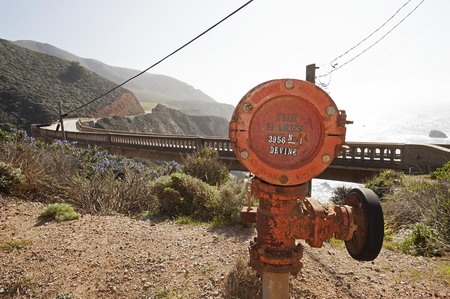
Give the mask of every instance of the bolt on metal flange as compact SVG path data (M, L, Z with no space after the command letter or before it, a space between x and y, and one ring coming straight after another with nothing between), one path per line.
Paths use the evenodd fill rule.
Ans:
M333 116L336 112L336 111L335 107L331 106L329 106L326 108L326 112L328 116Z
M240 154L241 158L246 159L248 158L249 154L246 150L244 150L240 152Z
M322 162L325 163L329 163L331 160L331 156L328 154L326 154L322 156Z
M290 79L289 79L285 81L285 87L288 89L292 89L294 86L294 82Z
M246 112L250 112L253 108L253 106L251 104L247 103L243 105L243 110Z

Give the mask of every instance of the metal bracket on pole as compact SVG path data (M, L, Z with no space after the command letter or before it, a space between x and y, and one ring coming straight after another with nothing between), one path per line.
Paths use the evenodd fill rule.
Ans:
M317 65L315 64L311 64L306 66L306 81L309 82L316 84L315 83L315 70L319 68L315 66Z

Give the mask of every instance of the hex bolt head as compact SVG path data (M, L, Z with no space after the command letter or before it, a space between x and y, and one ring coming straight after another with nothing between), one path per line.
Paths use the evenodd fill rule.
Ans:
M289 79L285 81L285 87L288 89L292 89L294 86L294 82L290 79Z
M336 111L335 107L331 106L328 106L326 109L326 111L327 115L332 116L336 113Z
M246 150L244 150L240 152L240 154L241 158L246 159L248 158L249 154Z
M322 159L323 163L330 163L331 161L331 156L328 154L326 154L322 156Z
M251 104L247 103L243 105L243 109L245 112L249 112L252 111L253 107Z

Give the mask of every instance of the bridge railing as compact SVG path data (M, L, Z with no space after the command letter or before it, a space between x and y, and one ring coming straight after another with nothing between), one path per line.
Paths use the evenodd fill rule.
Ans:
M336 157L333 162L334 165L347 165L349 164L357 166L365 167L369 165L373 167L398 169L402 169L402 162L405 144L398 144L392 143L388 144L384 143L367 143L349 142L344 148L341 154Z
M378 143L348 142L341 153L333 160L332 166L343 168L362 169L377 171L384 169L392 169L412 173L428 173L450 160L450 149L441 146L421 144L421 145L393 143ZM88 132L66 132L67 141L75 141L79 143L96 145L111 149L135 149L144 152L153 151L158 158L164 153L168 156L178 158L182 155L191 153L203 147L211 147L217 150L221 158L231 161L237 160L231 146L229 138L169 135L146 134L92 130ZM62 139L62 133L42 128L34 128L32 132L48 139Z
M100 132L66 132L66 140L81 143L85 143L102 146L119 146L146 149L153 149L163 151L168 151L184 153L191 153L202 147L211 147L217 150L220 156L225 157L235 157L229 140L221 137L212 137L204 138L196 136L163 135L151 134L139 134L135 133L131 134L122 133ZM51 130L41 129L40 134L42 137L52 139L62 139L62 132L56 132Z
M235 158L235 156L229 139L220 137L208 137L169 135L145 134L119 132L115 133L98 130L91 130L87 132L66 132L66 140L99 145L114 146L119 146L185 153L190 153L202 147L211 147L217 150L221 157ZM332 163L338 165L348 164L364 166L371 165L376 165L383 168L389 167L394 168L401 168L402 156L405 144L360 143L350 142L343 150L341 155L338 155ZM41 129L41 136L54 139L61 139L61 132L57 132L45 129Z

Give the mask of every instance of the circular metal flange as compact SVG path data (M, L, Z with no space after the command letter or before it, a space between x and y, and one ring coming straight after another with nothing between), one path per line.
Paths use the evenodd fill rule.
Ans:
M321 173L334 159L337 146L345 143L345 125L340 123L338 109L332 99L323 90L311 83L304 81L292 79L280 79L266 82L259 85L248 92L239 103L234 111L230 125L230 139L236 155L242 164L257 177L269 183L276 185L296 185L304 183Z

